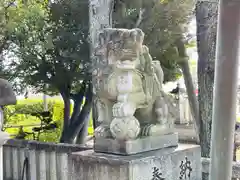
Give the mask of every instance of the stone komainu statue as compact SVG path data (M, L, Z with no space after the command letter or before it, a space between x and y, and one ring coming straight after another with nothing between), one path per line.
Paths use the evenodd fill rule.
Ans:
M95 138L105 137L103 138L112 138L120 140L126 140L135 139L142 136L161 135L173 133L173 117L168 107L166 95L162 90L163 76L163 72L161 67L159 61L153 61L148 49L147 46L143 45L144 35L141 29L119 29L109 28L103 30L99 35L99 45L96 50L96 54L98 57L93 74L93 78L94 92L97 98L98 120L100 122L100 126L95 129Z

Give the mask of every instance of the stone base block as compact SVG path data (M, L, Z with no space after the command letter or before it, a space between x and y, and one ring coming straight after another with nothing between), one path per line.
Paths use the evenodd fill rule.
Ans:
M109 153L123 155L128 155L140 153L155 150L164 148L169 147L173 147L178 145L178 133L173 133L175 134L171 134L159 136L151 136L138 139L134 140L124 141L120 141L112 139L98 138L97 137L94 141L94 151L96 152Z
M201 180L201 159L200 146L194 145L180 145L176 148L166 148L159 150L138 154L128 156L124 156L102 153L97 153L92 150L84 151L72 154L71 159L73 166L73 175L72 179L77 180Z

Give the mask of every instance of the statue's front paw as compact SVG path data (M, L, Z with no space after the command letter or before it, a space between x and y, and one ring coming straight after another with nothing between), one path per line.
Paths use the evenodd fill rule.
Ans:
M141 133L142 136L156 136L169 134L174 133L174 128L170 127L169 124L162 125L160 124L152 125L154 124L150 124L148 125L143 127Z
M120 117L133 116L133 115L135 112L136 108L134 104L133 103L125 102L119 102L115 104L114 103L113 110L113 116L116 117Z
M99 137L103 138L106 138L111 136L110 130L109 127L101 126L100 124L100 126L96 128L94 134L96 138L101 138Z
M149 124L147 125L143 127L142 126L141 132L141 136L150 136L151 135L150 130L153 125L154 124Z

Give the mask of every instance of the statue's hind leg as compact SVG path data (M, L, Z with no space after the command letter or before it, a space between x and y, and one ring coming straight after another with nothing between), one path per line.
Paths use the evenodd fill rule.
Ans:
M172 120L168 110L168 105L165 103L163 98L162 97L158 97L152 107L153 108L152 115L153 113L152 118L153 116L152 122L146 125L142 128L142 135L145 136L154 136L161 135L170 134L174 132L174 129L173 120Z

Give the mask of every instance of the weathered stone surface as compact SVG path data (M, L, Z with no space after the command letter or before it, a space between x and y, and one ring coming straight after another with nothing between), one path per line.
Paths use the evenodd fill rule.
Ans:
M165 135L159 136L151 136L143 137L138 139L125 141L121 141L113 139L100 138L96 138L94 144L94 148L95 152L110 153L124 155L129 155L149 151L160 149L167 147L171 147L179 145L178 144L178 136L177 132L172 134Z
M0 106L3 106L16 104L16 97L13 91L12 87L9 82L5 80L0 78Z
M182 180L201 180L201 158L200 147L196 145L185 145L181 144L176 148L165 148L161 150L153 151L145 153L128 156L123 156L99 153L97 153L91 150L75 153L72 155L71 159L73 167L73 179L76 180Z
M163 78L163 72L159 61L154 61L150 54L148 47L143 44L144 36L144 32L140 29L127 29L105 28L99 34L99 42L95 53L99 60L94 67L93 74L93 91L96 98L96 105L98 113L98 119L99 125L95 130L96 143L100 145L103 141L105 145L116 142L134 142L137 148L133 152L140 152L141 148L144 152L146 149L153 150L150 148L143 148L143 143L148 140L136 140L139 138L144 138L147 136L161 136L174 133L174 117L171 108L169 106L167 97L162 88ZM132 143L123 146L127 154L131 152L130 147ZM107 143L102 139L105 138ZM110 141L114 139L117 141Z

